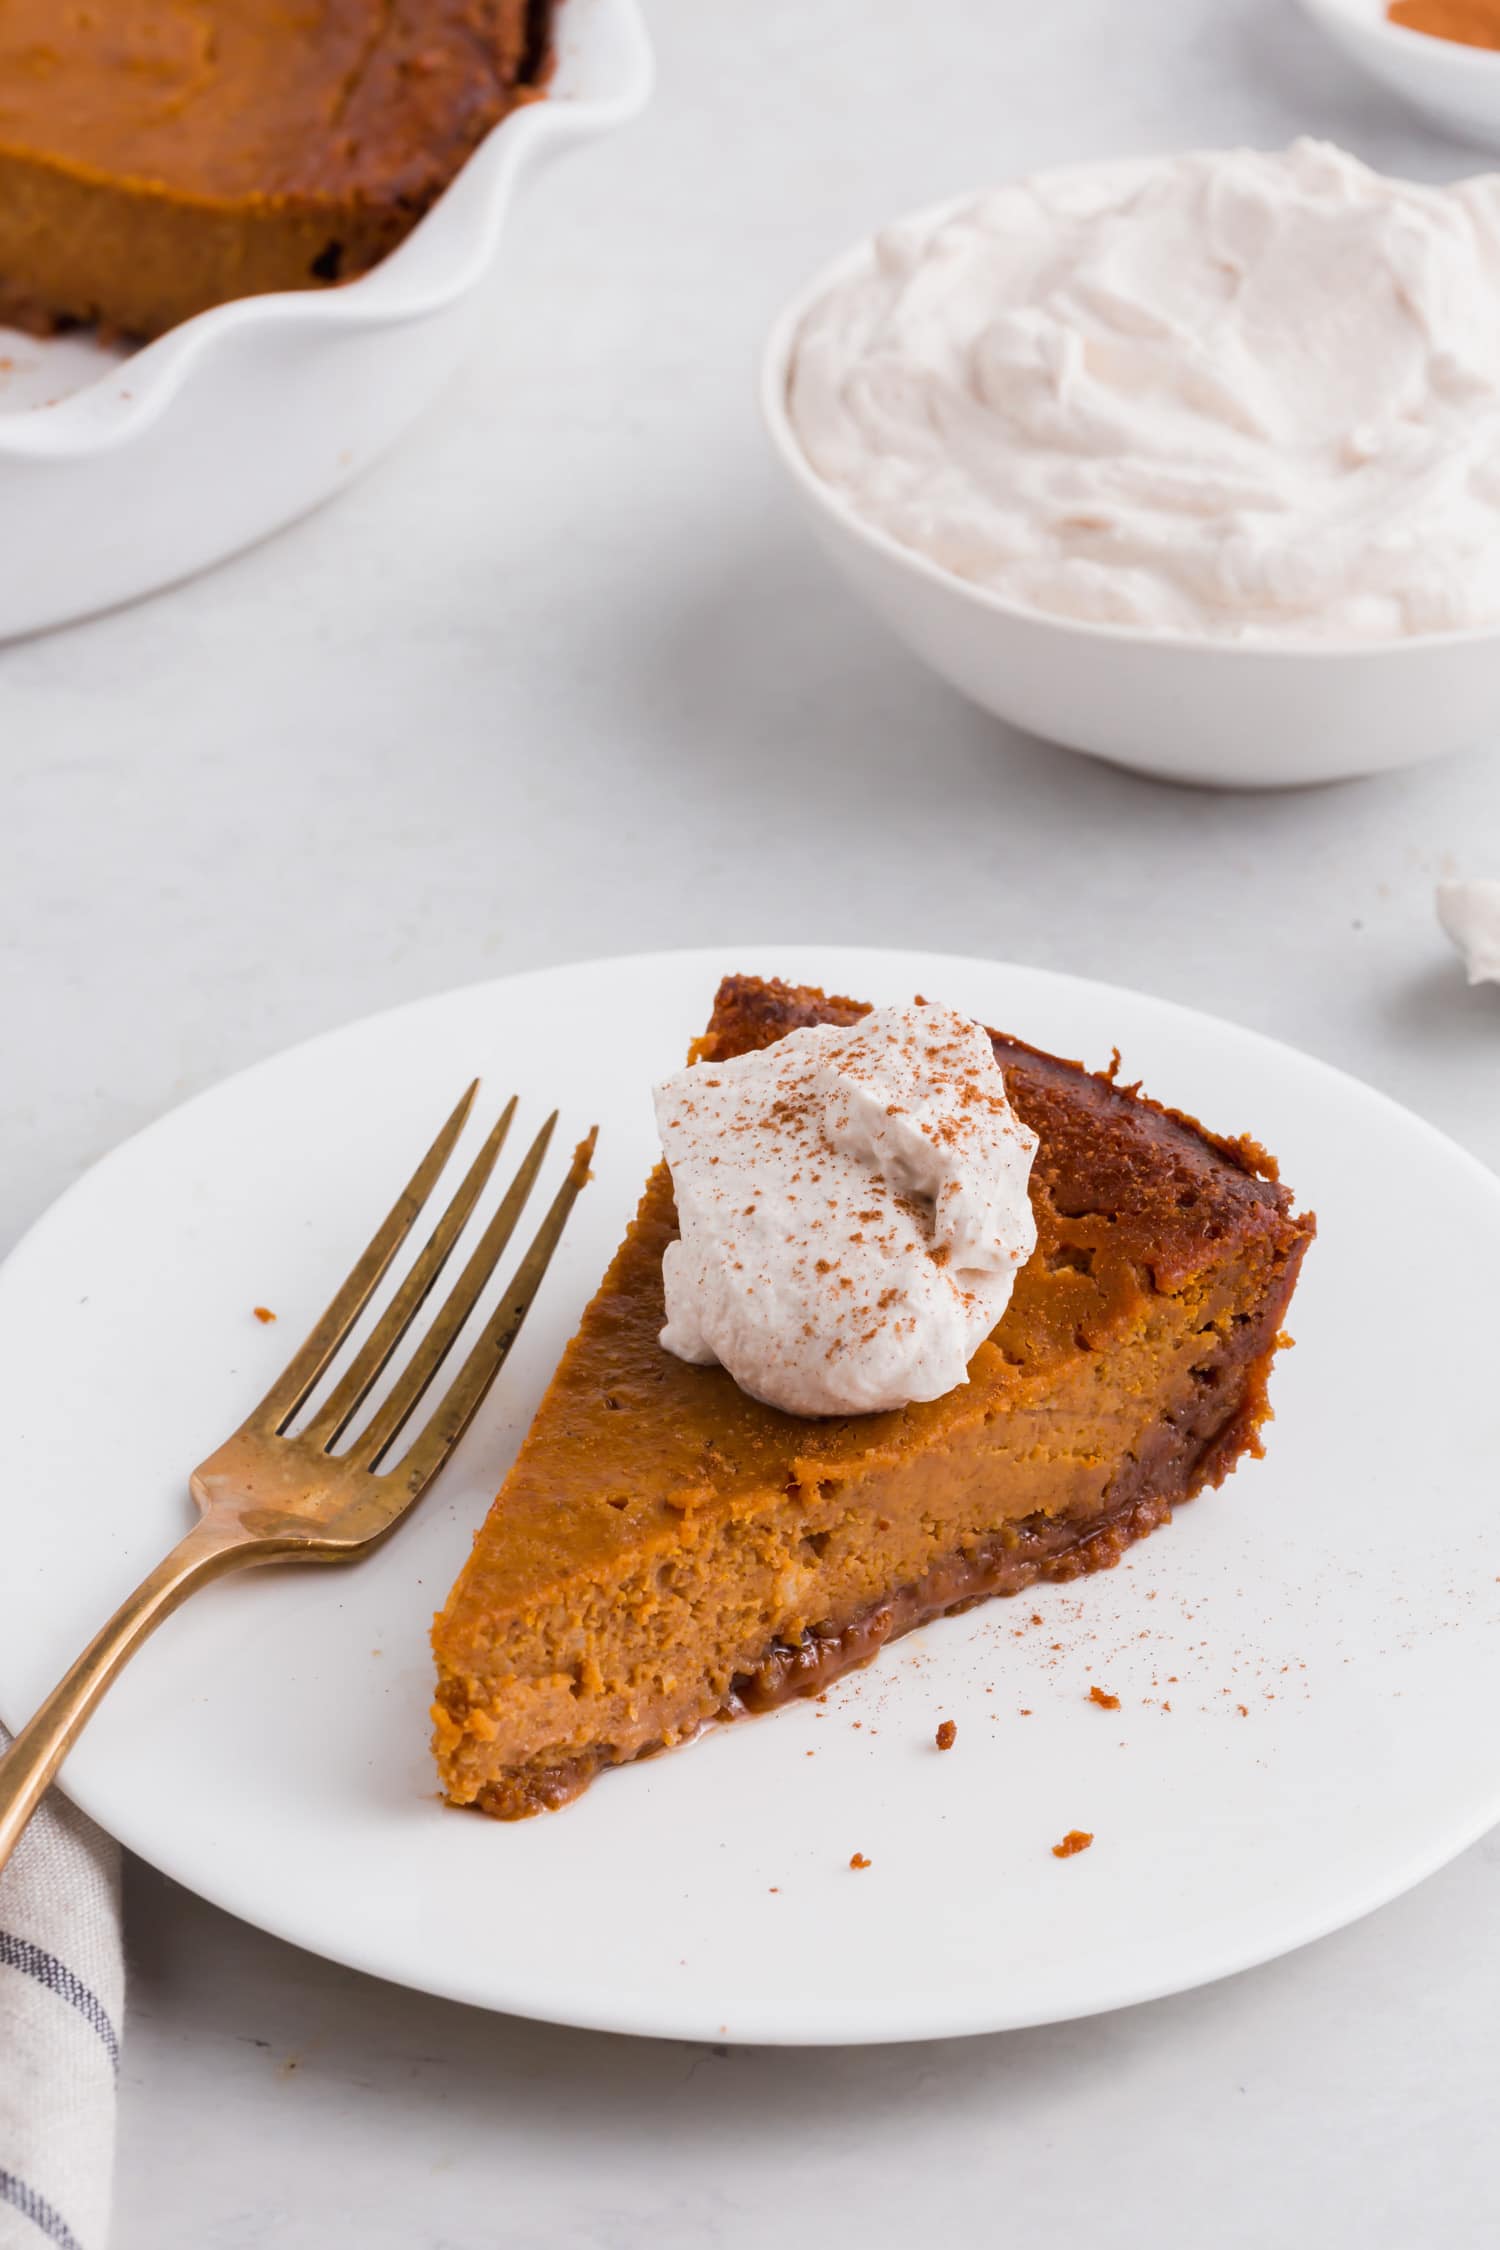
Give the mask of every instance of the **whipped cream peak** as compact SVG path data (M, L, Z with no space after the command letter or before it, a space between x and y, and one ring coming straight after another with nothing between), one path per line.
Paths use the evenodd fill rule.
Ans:
M811 306L795 341L788 392L789 417L811 466L861 517L955 575L1039 612L1160 632L1240 640L1381 640L1500 622L1500 175L1435 188L1383 176L1331 145L1305 140L1277 153L1238 149L1039 174L933 219L904 222L876 238L868 259Z
M810 1026L730 1061L700 1063L666 1080L655 1092L657 1121L674 1188L681 1235L664 1253L665 1348L694 1364L721 1363L747 1393L792 1414L819 1416L878 1411L940 1396L966 1380L968 1363L1001 1316L1037 1237L1027 1184L1037 1139L1014 1114L988 1032L949 1008L919 1002L873 1011L851 1026Z

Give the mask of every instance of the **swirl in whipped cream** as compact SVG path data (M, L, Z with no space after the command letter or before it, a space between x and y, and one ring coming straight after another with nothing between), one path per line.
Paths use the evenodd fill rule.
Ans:
M813 469L863 518L955 575L1044 613L1160 631L1250 640L1376 640L1500 622L1500 175L1436 189L1382 177L1334 147L1303 140L1283 153L1221 152L1033 177L938 220L895 227L804 318L788 386L790 418Z
M946 1008L917 1003L874 1011L852 1027L810 1026L743 1057L689 1067L655 1090L657 1121L672 1178L681 1232L664 1254L665 1348L696 1364L721 1363L747 1393L792 1414L816 1416L869 1412L939 1397L967 1379L968 1363L1000 1318L1037 1237L1027 1184L1037 1139L1012 1110L989 1036L980 1025Z

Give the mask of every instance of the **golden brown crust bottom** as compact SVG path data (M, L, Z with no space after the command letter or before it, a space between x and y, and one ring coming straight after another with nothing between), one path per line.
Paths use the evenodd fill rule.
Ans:
M869 1665L886 1644L940 1617L956 1615L994 1596L1013 1596L1040 1582L1064 1582L1117 1565L1131 1545L1171 1519L1171 1504L1163 1497L1134 1500L1087 1532L1038 1517L1023 1521L976 1551L955 1553L919 1582L898 1588L844 1628L809 1632L798 1644L772 1643L753 1672L737 1676L712 1719L724 1721L767 1713L792 1700L817 1695L846 1673ZM602 1743L568 1761L515 1768L484 1786L473 1801L475 1809L502 1821L524 1819L571 1802L610 1765L650 1756L666 1744L652 1744L619 1762Z

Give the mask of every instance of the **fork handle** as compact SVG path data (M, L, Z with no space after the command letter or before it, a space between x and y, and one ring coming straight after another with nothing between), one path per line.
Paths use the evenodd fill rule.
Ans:
M119 1608L0 1757L0 1871L4 1867L45 1792L104 1693L138 1647L198 1587L236 1567L267 1558L263 1543L248 1541L240 1526L206 1515L182 1539Z

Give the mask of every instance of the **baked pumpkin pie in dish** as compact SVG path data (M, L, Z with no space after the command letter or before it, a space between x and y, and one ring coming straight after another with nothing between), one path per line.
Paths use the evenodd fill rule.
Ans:
M679 1220L670 1170L659 1165L434 1629L436 1757L447 1798L509 1820L565 1804L606 1768L690 1739L707 1724L817 1690L900 1634L984 1598L1108 1567L1187 1499L1260 1450L1270 1367L1314 1220L1297 1215L1272 1159L1251 1140L1223 1138L1118 1082L994 1032L987 1036L1030 1156L1027 1255L999 1320L952 1387L893 1409L813 1416L764 1403L718 1364L693 1364L662 1342ZM739 976L725 981L694 1057L699 1068L752 1056L808 1026L857 1026L864 1003Z
M148 339L208 307L252 294L323 287L365 273L403 239L494 125L542 86L548 63L551 0L322 0L312 9L277 0L7 0L0 8L0 318L38 329L90 322Z

